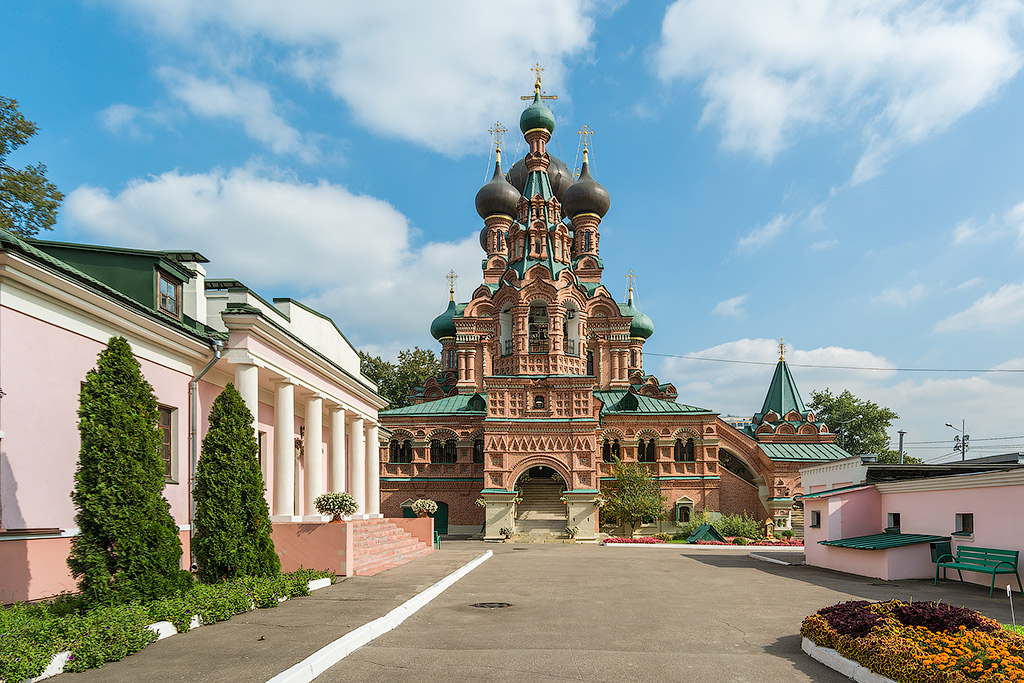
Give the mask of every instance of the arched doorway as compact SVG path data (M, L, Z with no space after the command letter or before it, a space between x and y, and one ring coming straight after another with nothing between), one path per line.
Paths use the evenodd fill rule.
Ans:
M551 467L537 464L522 473L517 480L516 488L523 500L517 506L516 531L521 534L560 536L565 535L566 519L566 507L560 499L565 488L565 482L561 475Z

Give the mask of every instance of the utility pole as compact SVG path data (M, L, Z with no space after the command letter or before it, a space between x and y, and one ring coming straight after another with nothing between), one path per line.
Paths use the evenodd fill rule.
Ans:
M899 464L904 464L904 452L903 448L904 436L907 433L903 430L898 430L899 440Z
M962 426L960 430L960 434L954 438L954 450L961 452L961 462L965 461L966 457L966 452L969 448L969 441L970 437L965 433L965 420L962 420ZM944 425L956 430L954 426L948 423Z

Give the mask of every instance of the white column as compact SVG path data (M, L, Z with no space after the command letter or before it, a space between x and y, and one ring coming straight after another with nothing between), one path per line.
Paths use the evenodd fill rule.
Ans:
M273 514L280 521L292 519L294 509L295 463L294 427L294 386L288 379L277 382L275 394L274 464L274 485Z
M373 423L367 428L366 443L366 486L367 514L380 516L380 463L379 430L377 424Z
M346 435L345 422L346 414L344 409L340 407L331 407L330 412L330 466L329 470L330 492L343 492L347 491L346 482Z
M356 416L352 421L351 427L350 474L351 493L354 497L358 507L357 515L367 515L366 498L366 449L364 429L364 422L362 417Z
M323 452L323 429L322 422L323 402L320 396L314 395L307 400L305 422L305 459L304 468L305 482L303 515L308 516L318 515L314 502L317 497L325 492L325 482Z
M250 364L237 364L235 367L235 386L246 406L252 414L254 422L254 431L258 430L258 367Z

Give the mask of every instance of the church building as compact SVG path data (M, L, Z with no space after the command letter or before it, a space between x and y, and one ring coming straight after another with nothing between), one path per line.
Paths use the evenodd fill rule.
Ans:
M803 527L793 496L801 492L798 467L849 456L834 443L835 436L806 409L782 353L761 409L741 431L722 420L715 411L678 402L674 386L644 372L644 345L654 332L653 321L634 305L632 284L625 302L618 302L601 281L600 226L611 205L609 192L591 176L586 145L579 177L546 149L555 128L555 116L543 100L539 75L532 100L519 121L529 151L504 172L499 144L493 178L476 193L476 208L483 221L480 244L485 252L481 282L468 302L455 302L453 288L447 309L432 322L430 333L441 345L442 372L417 389L411 406L381 412L380 486L382 514L400 517L414 499L431 497L440 505L434 522L441 533L484 533L485 539L501 539L503 530L564 535L567 527L576 527L578 541L594 540L600 531L601 483L610 478L614 459L644 463L660 485L670 513L664 529L704 512L747 513L783 528Z

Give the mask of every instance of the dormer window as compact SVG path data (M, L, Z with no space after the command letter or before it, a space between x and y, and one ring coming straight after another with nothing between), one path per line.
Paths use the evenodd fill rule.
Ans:
M181 311L180 307L181 293L181 287L180 283L161 272L158 272L158 309L163 312L176 318L180 318Z

